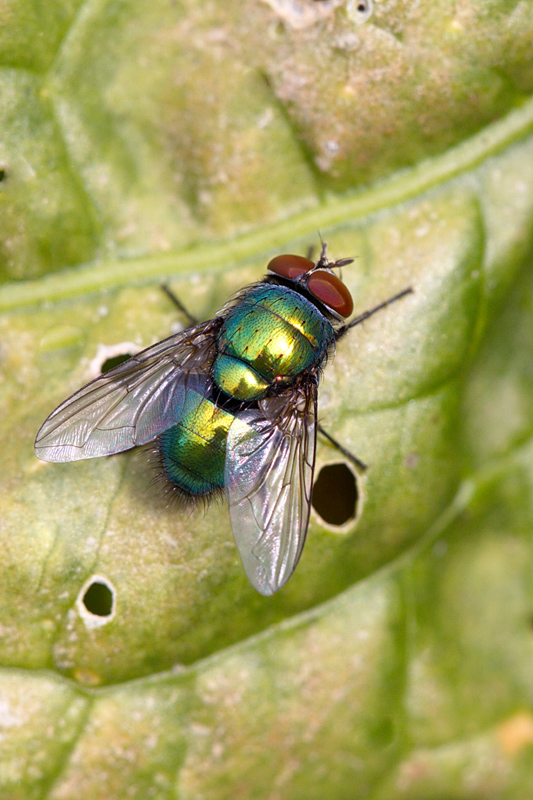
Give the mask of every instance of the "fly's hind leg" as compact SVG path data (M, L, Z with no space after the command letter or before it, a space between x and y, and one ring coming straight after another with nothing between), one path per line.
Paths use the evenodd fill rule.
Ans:
M354 521L357 517L360 509L361 491L359 477L366 469L366 465L345 448L320 425L318 425L318 432L345 457L342 463L327 463L322 465L313 484L312 505L315 511L324 522L334 526L343 526ZM353 469L346 462L350 462L357 469Z
M319 424L317 427L321 435L325 438L336 448L349 460L353 463L358 470L362 471L366 471L367 467L364 463L345 448L333 437Z
M168 285L162 283L161 288L173 303L186 318L190 324L193 326L198 324L198 320L192 315L188 311L183 304L170 288Z

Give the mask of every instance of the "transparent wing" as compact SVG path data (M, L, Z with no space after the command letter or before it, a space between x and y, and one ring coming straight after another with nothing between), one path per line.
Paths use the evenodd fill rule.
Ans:
M229 430L225 470L226 489L233 533L245 571L252 585L263 595L272 595L287 582L297 565L304 545L309 521L316 446L316 422L317 386L315 380L280 397L267 399L260 404L260 410L247 410L238 415Z
M216 349L215 336L223 321L218 317L172 336L148 348L90 382L55 409L41 427L35 441L35 453L42 461L63 462L113 454L150 441L177 422L194 406L211 387L210 370Z

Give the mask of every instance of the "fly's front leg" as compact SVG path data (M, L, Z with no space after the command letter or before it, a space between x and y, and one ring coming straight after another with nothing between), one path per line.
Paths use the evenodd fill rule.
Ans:
M365 312L354 319L349 323L342 326L336 332L336 341L342 338L349 330L372 316L379 311L385 308L400 299L413 292L413 288L409 287L408 288L390 298ZM318 425L318 429L323 436L332 444L361 471L365 471L367 466L343 446L328 433L324 429L321 425Z
M336 339L337 341L343 337L350 329L361 323L381 310L407 295L413 293L413 289L409 286L408 288L390 298L355 318L349 323L344 325L337 330L336 335Z
M190 314L183 304L173 292L168 285L162 283L161 288L162 290L179 310L187 319L191 326L197 325L198 321L195 317Z

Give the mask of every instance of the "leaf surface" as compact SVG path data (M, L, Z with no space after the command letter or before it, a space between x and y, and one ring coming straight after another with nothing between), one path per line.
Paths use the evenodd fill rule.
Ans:
M376 2L368 21L357 26L352 3L267 0L259 3L65 2L43 3L5 2L0 37L0 221L0 477L0 632L0 797L19 798L224 798L416 800L431 797L523 799L533 787L532 578L533 481L532 398L533 83L530 3L474 0L455 5ZM302 560L287 587L268 600L253 591L242 572L224 504L188 514L167 504L150 483L153 474L143 451L72 464L44 464L33 457L33 438L47 414L119 352L132 353L174 332L178 316L159 286L167 280L192 313L206 320L241 286L260 278L271 255L316 247L319 230L334 256L356 258L343 272L358 314L410 285L414 293L356 328L340 342L319 389L319 414L324 427L370 468L357 476L357 511L339 526L314 511ZM317 470L345 459L324 440L318 449ZM331 478L326 490L334 504L350 504Z

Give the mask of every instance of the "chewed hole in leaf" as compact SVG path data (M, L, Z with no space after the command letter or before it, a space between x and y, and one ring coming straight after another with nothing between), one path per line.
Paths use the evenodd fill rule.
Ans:
M115 615L116 599L116 592L115 588L107 578L99 575L93 575L84 585L79 593L76 605L79 613L87 628L94 628L103 626L113 619Z
M99 345L95 356L90 363L89 373L91 379L98 377L113 368L126 361L133 355L139 352L139 347L131 342L121 342L114 345Z
M113 594L108 585L96 580L88 588L83 597L83 602L87 611L98 616L105 617L112 615L113 603Z
M314 484L312 500L312 505L314 509L324 522L333 526L341 526L356 518L359 498L359 494L355 475L344 462L325 465L321 468Z
M7 172L4 167L0 167L0 182L4 182L7 177Z
M358 25L365 23L373 15L373 4L372 0L348 0L346 7L346 11L347 15L351 21Z
M102 364L101 371L102 374L108 371L129 359L132 354L130 353L125 353L109 358Z

